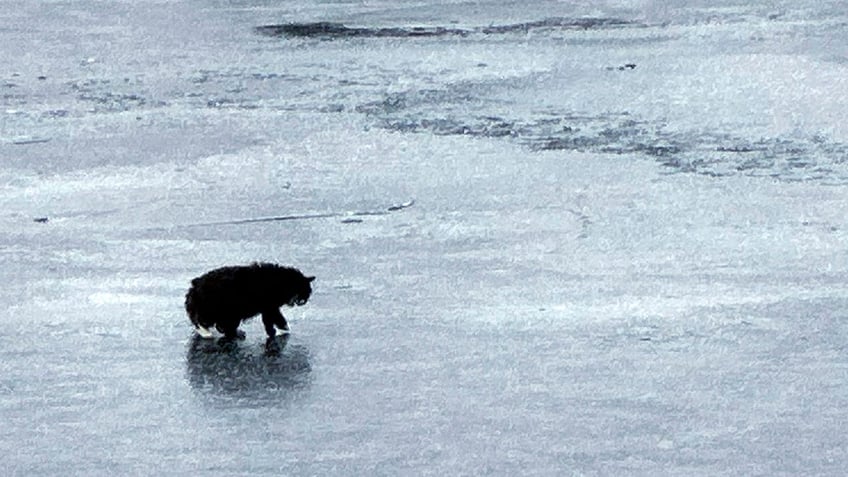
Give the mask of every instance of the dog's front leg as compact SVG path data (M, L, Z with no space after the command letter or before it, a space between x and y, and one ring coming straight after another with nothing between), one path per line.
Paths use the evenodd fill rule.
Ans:
M264 324L268 337L274 337L276 333L275 327L287 334L289 330L288 325L285 319L277 307L273 309L267 310L262 313L263 324Z

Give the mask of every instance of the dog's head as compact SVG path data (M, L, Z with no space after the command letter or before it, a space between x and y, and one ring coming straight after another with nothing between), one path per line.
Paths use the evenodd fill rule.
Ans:
M301 306L306 304L312 293L311 283L315 280L315 276L306 276L301 282L295 292L288 304L290 306Z

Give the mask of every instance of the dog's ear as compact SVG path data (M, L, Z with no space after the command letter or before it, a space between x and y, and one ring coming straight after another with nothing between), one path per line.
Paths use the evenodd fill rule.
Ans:
M316 277L314 276L308 276L304 278L308 279L306 280L311 283L311 282L315 280Z

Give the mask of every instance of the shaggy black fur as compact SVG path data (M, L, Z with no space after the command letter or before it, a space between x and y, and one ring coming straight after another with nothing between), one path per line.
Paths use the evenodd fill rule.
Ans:
M288 333L288 324L278 308L284 305L304 305L310 297L312 291L311 284L315 277L305 276L297 269L268 263L255 263L248 266L229 266L216 269L194 279L186 295L185 308L193 325L209 329L214 326L228 338L243 338L245 333L238 329L241 322L261 313L267 335L272 338L276 333L275 327Z

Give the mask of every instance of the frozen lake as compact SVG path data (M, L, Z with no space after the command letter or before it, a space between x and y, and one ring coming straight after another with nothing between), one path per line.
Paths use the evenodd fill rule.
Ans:
M174 0L42 2L6 0L0 13L0 305L0 447L9 475L839 475L848 465L848 217L848 2L646 1L562 2ZM190 280L213 267L273 260L318 276L309 305L286 311L293 335L266 344L260 319L246 324L247 340L233 344L196 339L181 304Z

